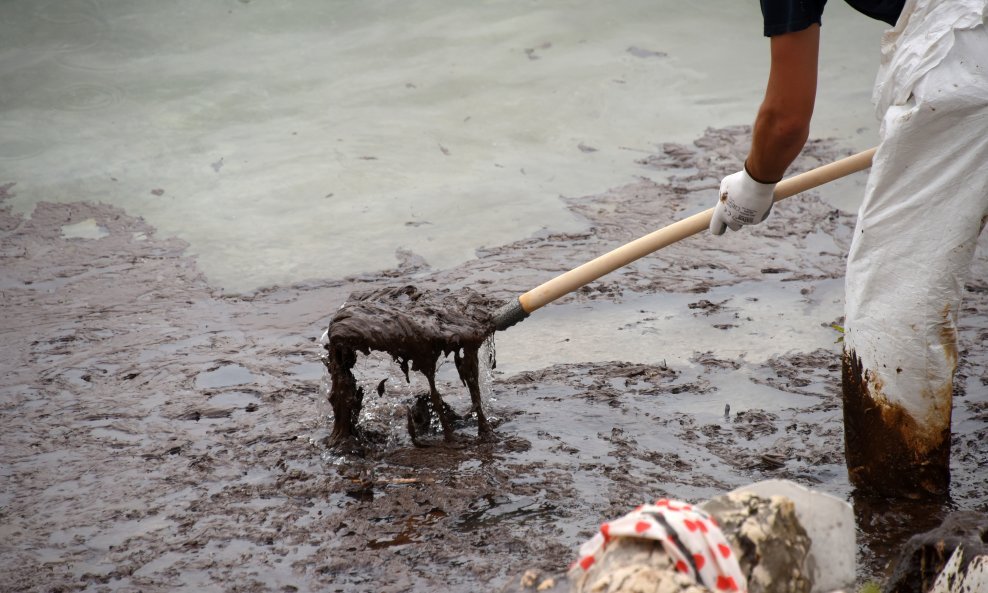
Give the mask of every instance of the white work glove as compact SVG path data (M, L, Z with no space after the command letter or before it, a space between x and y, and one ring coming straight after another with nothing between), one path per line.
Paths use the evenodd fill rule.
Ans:
M710 222L709 231L715 235L722 235L727 227L735 232L745 225L758 224L767 218L771 210L774 199L773 194L776 183L761 183L753 179L745 168L722 179L720 187L720 195Z

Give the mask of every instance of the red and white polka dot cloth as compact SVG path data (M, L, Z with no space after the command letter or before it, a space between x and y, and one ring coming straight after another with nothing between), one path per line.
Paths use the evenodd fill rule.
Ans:
M688 504L677 500L661 499L650 505L643 505L619 519L602 524L598 533L581 547L579 559L570 567L570 576L574 581L581 571L586 572L602 554L610 542L619 537L630 537L655 540L661 543L665 551L675 562L676 567L679 571L692 577L694 581L713 591L747 592L747 585L735 554L712 516Z

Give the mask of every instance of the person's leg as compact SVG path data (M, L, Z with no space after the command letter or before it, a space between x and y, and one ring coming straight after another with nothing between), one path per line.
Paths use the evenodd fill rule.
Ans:
M846 458L851 483L860 490L889 496L918 497L948 493L952 381L958 358L956 326L963 285L988 209L988 28L982 25L972 30L955 31L956 43L943 62L920 79L908 104L889 108L883 121L882 140L870 175L847 265L843 383Z

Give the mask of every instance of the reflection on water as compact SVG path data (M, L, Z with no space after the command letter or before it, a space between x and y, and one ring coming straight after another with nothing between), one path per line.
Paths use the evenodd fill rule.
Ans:
M634 163L659 141L691 142L706 127L750 122L762 89L767 44L761 36L757 3L720 0L699 4L659 0L457 3L446 0L347 3L300 0L286 3L252 2L53 1L12 0L0 5L0 159L3 183L17 182L16 208L25 213L38 201L96 200L122 206L168 234L186 238L210 279L230 290L247 290L263 285L370 271L394 266L396 248L411 250L436 266L448 266L472 257L477 246L503 244L546 227L565 232L582 224L558 201L558 195L585 195L652 173ZM815 136L835 136L860 149L873 143L875 134L869 99L880 26L836 3L828 8Z
M939 502L919 501L892 501L857 496L852 498L855 514L855 519L860 537L858 543L860 560L872 569L875 577L885 577L890 564L896 557L904 542L914 535L936 528L950 510L950 506Z

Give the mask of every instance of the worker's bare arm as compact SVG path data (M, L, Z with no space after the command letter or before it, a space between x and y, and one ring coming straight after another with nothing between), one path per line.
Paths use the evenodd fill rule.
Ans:
M770 38L771 65L766 92L754 125L752 145L746 164L749 174L756 180L763 182L774 182L782 179L788 167L798 155L807 139L815 101L820 31L820 26L815 24L801 31L774 36Z

